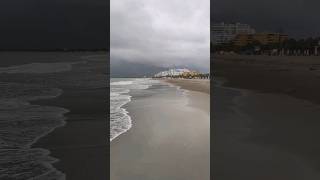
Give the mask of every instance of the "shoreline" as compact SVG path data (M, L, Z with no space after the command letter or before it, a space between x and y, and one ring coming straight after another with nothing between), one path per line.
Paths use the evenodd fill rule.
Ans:
M189 90L192 91L200 92L211 95L210 94L210 80L196 79L162 79L159 81L163 81L169 83L170 83L183 89Z
M306 101L281 94L265 93L221 86L217 86L213 95L214 100L212 106L214 106L213 117L214 128L212 132L214 137L213 146L213 175L217 178L223 178L227 180L232 180L238 177L242 177L249 180L261 179L263 177L268 177L272 179L286 179L299 180L308 177L311 179L320 179L320 173L316 172L320 165L320 160L317 156L317 151L320 147L317 142L317 137L320 137L317 120L320 115L319 106Z
M108 170L107 166L108 154L108 136L106 119L108 106L106 81L105 55L101 53L83 52L68 53L58 52L48 52L38 53L28 52L12 53L2 53L1 71L3 75L1 79L2 102L3 117L9 120L3 122L2 133L4 137L1 152L6 158L2 158L3 172L0 177L7 179L14 178L26 179L30 178L55 179L66 178L72 180L102 179L108 179Z
M69 110L69 112L65 114L65 125L54 129L54 130L45 136L41 137L37 142L32 145L32 148L42 148L50 150L50 156L51 156L59 160L51 165L66 175L66 179L74 180L82 180L93 178L96 179L107 177L106 169L107 167L107 135L105 118L104 114L98 115L96 110L87 108L84 103L75 99L76 97L85 96L85 93L93 99L92 93L87 91L77 92L75 92L80 90L66 90L61 96L54 99L46 100L41 100L33 102L35 104L55 106L62 107ZM100 98L105 92L96 92L95 99ZM104 107L100 103L94 106L97 107ZM93 117L90 113L96 114ZM87 112L83 112L85 107ZM105 153L105 157L101 156ZM100 101L96 101L97 104Z
M252 90L264 93L272 93L288 95L299 99L303 99L320 105L320 81L320 57L301 57L291 56L287 57L269 56L257 56L235 55L217 56L217 55L211 58L214 73L217 78L222 78L227 79L223 86Z
M148 89L138 92L134 92L132 101L125 106L132 118L132 128L128 131L117 138L110 142L110 150L111 180L120 180L124 179L141 180L148 180L153 178L173 180L180 179L192 179L196 180L200 179L209 180L210 170L210 135L209 126L210 122L208 114L209 104L208 94L190 91L185 95L178 93L177 87L171 87L165 84L160 85L155 85ZM200 104L207 108L196 107ZM178 165L183 163L183 167Z
M67 180L107 179L108 179L108 140L109 142L107 127L107 116L108 104L106 92L107 87L105 84L106 78L104 65L104 60L88 59L86 64L77 64L69 71L57 74L55 78L58 82L57 86L63 90L62 94L56 98L50 99L33 101L32 103L41 105L61 107L70 110L65 115L65 125L57 128L49 134L39 139L31 148L42 148L50 150L50 156L59 160L52 164L53 167L65 174ZM79 57L79 62L83 59Z
M316 67L312 58L304 61L303 57L292 59L286 57L274 58L251 56L248 60L246 56L227 56L214 58L213 65L216 77L223 78L224 82L216 81L214 87L213 101L214 134L215 140L213 144L215 156L213 158L214 174L216 178L223 178L227 180L232 180L239 177L249 180L254 180L267 177L273 179L290 179L294 180L307 179L319 179L320 175L317 171L320 165L317 153L320 148L316 140L320 137L318 119L320 115L319 106L320 99L313 89L308 89L315 83L315 89L318 90L317 80L318 70L309 70L310 66Z

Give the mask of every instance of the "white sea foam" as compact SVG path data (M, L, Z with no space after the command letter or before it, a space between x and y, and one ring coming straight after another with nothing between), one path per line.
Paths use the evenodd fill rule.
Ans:
M0 73L14 74L21 73L32 73L36 74L49 73L55 73L60 72L69 71L72 69L72 65L78 64L81 63L86 63L86 61L79 61L77 62L65 62L45 63L33 63L21 65L6 67L1 67L0 69Z
M113 82L110 84L111 86L120 85L129 85L133 84L133 81L121 81L117 82Z
M0 179L15 179L19 180L32 179L64 179L64 174L53 168L51 164L57 161L57 159L50 157L48 150L37 148L31 148L31 145L35 143L38 139L48 134L56 128L65 125L65 119L64 114L69 111L63 108L35 105L30 104L29 101L41 99L46 99L56 97L62 93L62 89L52 88L46 88L38 85L34 85L14 83L0 83L0 128Z
M128 113L128 112L123 106L130 102L131 100L131 95L129 95L130 91L133 90L142 90L147 89L154 84L159 82L151 79L142 78L140 79L118 79L113 82L110 83L111 88L110 97L110 141L129 130L132 126L132 120Z

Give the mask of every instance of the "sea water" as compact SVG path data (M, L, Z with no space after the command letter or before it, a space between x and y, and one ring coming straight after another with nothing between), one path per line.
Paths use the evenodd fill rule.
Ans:
M133 90L143 90L147 89L153 85L158 83L158 81L153 79L145 78L112 78L110 84L110 141L129 130L132 126L132 120L128 112L124 106L131 101L131 97L130 92Z
M0 67L0 74L2 77L0 83L0 179L33 180L39 180L56 179L61 180L65 179L65 174L52 167L52 163L57 162L58 159L51 157L49 150L41 148L33 148L32 145L42 137L48 134L58 127L65 125L65 113L69 112L67 109L59 107L39 105L31 103L32 101L46 99L56 98L62 94L63 90L54 86L50 86L39 78L35 78L35 73L43 78L50 74L55 74L70 71L74 64L83 63L82 58L77 62L54 62L28 63L17 65Z

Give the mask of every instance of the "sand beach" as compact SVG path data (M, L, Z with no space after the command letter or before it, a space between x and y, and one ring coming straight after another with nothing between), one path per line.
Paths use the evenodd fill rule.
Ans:
M141 92L137 91L132 93L132 101L128 103L125 107L128 111L132 119L132 128L112 141L110 145L110 150L111 180L121 180L125 179L140 180L147 180L151 179L160 180L183 180L188 179L193 180L204 179L210 179L210 107L209 94L197 91L191 91L185 92L173 85L163 81L161 83Z
M318 120L320 116L319 95L319 84L318 57L300 57L244 56L236 55L234 56L214 56L212 62L215 78L211 104L214 108L212 112L213 123L212 136L214 137L212 154L213 158L212 162L213 178L218 179L230 180L237 179L243 180L270 179L284 179L297 180L302 179L315 180L320 178L318 152L320 148L317 140L320 136L318 128L320 124Z

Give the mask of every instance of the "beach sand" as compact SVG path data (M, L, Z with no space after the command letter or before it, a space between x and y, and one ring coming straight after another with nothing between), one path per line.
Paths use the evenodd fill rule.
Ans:
M45 79L56 82L56 86L63 90L63 94L59 97L47 100L35 101L31 103L37 104L62 107L71 111L66 114L66 125L56 129L48 135L40 139L33 147L49 149L51 153L50 155L60 160L52 166L65 174L67 180L79 180L100 179L104 180L109 179L109 148L108 144L109 138L108 128L107 124L108 98L106 90L106 64L104 56L98 60L87 60L89 63L83 64L75 65L72 70L64 73L54 74Z
M225 55L215 55L212 60L212 66L214 77L224 77L227 81L225 85L232 87L255 90L262 92L286 94L296 98L303 99L320 104L320 56L275 56Z
M181 95L181 91L167 85L155 85L141 94L133 94L132 100L126 107L132 119L133 125L131 129L111 142L110 150L111 180L122 180L126 179L137 180L164 180L162 179L171 180L206 180L210 180L210 131L209 108L210 106L209 95L201 92L187 92L187 98Z
M212 103L213 109L212 113L213 123L212 135L214 139L212 144L213 148L212 172L215 179L231 180L235 179L244 180L268 179L295 180L305 179L312 180L320 179L320 159L318 154L320 147L318 140L320 136L318 128L320 124L318 120L320 116L319 94L315 92L319 89L317 63L317 57L276 57L254 56L217 56L212 60L215 78L214 92L212 96ZM222 84L216 80L221 78L226 83Z
M196 91L205 93L210 94L210 80L200 79L167 79L164 81L170 83L182 87L180 88L186 89L192 91Z
M107 144L108 138L106 120L106 113L101 113L107 111L103 107L107 106L106 105L104 100L102 104L101 98L106 96L105 89L97 90L65 90L63 95L53 100L47 101L37 102L37 104L43 104L63 107L69 109L70 113L66 114L67 120L66 119L67 124L64 126L56 129L46 137L40 139L33 147L39 147L49 149L51 153L51 156L58 158L59 162L55 163L54 167L66 174L66 180L73 180L102 179L108 179L108 148Z

